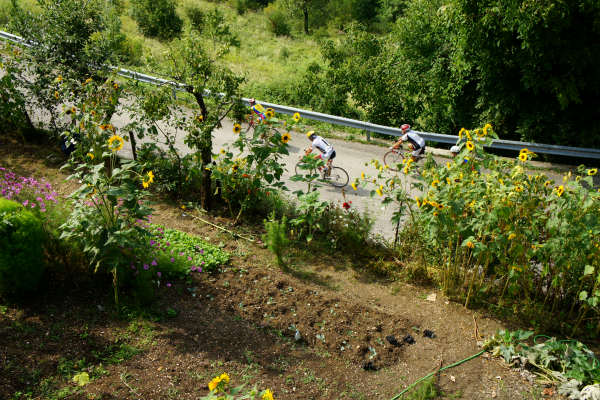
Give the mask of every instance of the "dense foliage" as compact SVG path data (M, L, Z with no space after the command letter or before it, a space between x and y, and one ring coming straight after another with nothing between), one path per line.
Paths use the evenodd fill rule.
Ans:
M599 123L595 117L600 89L600 76L596 70L596 55L600 49L600 7L597 2L585 1L567 3L554 1L534 3L523 1L509 3L498 1L485 3L463 0L447 2L415 0L408 2L391 35L379 36L356 27L349 30L340 43L329 42L323 46L323 54L328 64L327 72L316 77L332 82L332 86L350 95L366 112L367 118L375 122L396 125L401 121L408 121L425 130L446 133L457 131L460 126L481 124L485 121L491 121L504 138L591 147L600 146Z
M176 14L176 2L172 0L134 0L132 3L132 16L137 22L140 29L145 36L154 37L164 40L168 40L178 36L182 32L183 20Z
M40 281L45 267L43 250L44 232L41 221L33 212L29 211L22 205L16 202L0 197L0 235L1 239L0 244L0 295L19 296L32 292L36 289Z

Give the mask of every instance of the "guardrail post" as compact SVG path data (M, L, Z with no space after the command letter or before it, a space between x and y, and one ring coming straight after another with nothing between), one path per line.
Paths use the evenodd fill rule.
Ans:
M367 130L365 132L366 136L366 140L369 141L371 140L371 132Z
M172 87L172 94L174 99L177 100L177 94L175 88L176 87Z

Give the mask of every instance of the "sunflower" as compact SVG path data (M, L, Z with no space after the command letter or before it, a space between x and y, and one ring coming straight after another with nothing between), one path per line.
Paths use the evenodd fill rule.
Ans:
M557 196L561 197L564 192L564 187L565 186L561 185L556 188L555 188Z
M202 121L203 123L204 117L200 114L196 116L196 121L201 123ZM234 132L235 130L235 124L234 126Z
M524 162L528 160L528 156L527 153L520 153L518 159L522 162Z
M117 135L112 135L108 140L108 147L114 152L121 150L123 147L124 139ZM114 143L117 142L116 144Z
M449 186L452 182L450 179L451 178L446 177L446 181Z
M475 246L473 242L469 241L466 244L467 247L471 249L473 249Z
M56 98L58 101L59 97L59 93L60 92L56 91L54 93L55 100Z
M282 135L281 140L284 144L286 144L290 141L291 137L291 135L287 132Z
M232 172L234 172L234 173L238 171L239 167L237 164L233 164L231 168Z
M261 397L261 400L274 400L273 394L271 390L270 389L266 389Z
M423 203L424 206L425 202L424 200L422 204L421 201L419 197L415 197L415 200L417 204L417 207L420 208Z
M597 168L592 168L594 169L588 169L587 171L587 175L589 176L593 176L597 174L598 170Z
M451 169L451 163L448 161L446 164L447 169Z
M116 91L119 87L118 83L114 83L113 86L113 87Z
M239 123L235 123L233 126L233 131L235 134L239 134L241 131L241 125Z
M364 181L365 177L365 173L363 172L361 172L361 177Z
M72 114L75 114L77 112L77 108L73 106L72 106L70 110Z
M152 171L148 171L147 173L148 181L149 183L153 183L154 177L154 175Z
M464 127L462 128L461 129L458 134L459 138L462 139L463 135L463 133L467 131Z
M431 184L431 186L435 188L436 187L439 185L440 181L436 179L437 180L434 180Z
M297 112L293 114L293 119L295 122L299 122L300 118L301 118L299 113Z
M483 136L487 136L488 132L488 131L492 129L492 127L489 123L485 125L483 129Z
M437 208L441 210L442 209L444 208L443 204L437 204Z
M355 192L356 190L357 192L357 184L356 182L352 182L351 186Z
M473 151L474 149L474 145L472 141L470 140L466 142L466 146L469 151Z
M55 83L60 83L63 79L64 78L60 75L55 78Z
M85 155L91 159L89 160L93 160L95 157L93 153L90 152Z
M433 216L437 217L439 214L436 210L434 213L433 211Z
M465 132L464 132L468 140L472 140L472 138L469 130L465 130Z
M380 187L376 189L376 193L380 196L383 196L383 190L382 192L383 186L381 185Z
M220 154L224 155L225 153L226 155L226 151L222 148L221 150L220 148Z
M523 190L523 188L519 185L518 184L515 188L516 192L522 192Z
M273 118L275 116L275 112L274 109L270 108L268 108L265 113L266 117L269 118Z
M550 186L552 182L550 180L546 180L548 181L545 181L544 185L546 188Z
M520 150L520 154L528 154L531 152L526 148L524 148Z
M89 78L85 80L82 84L82 86L84 86L89 83L93 81L91 80L93 79Z

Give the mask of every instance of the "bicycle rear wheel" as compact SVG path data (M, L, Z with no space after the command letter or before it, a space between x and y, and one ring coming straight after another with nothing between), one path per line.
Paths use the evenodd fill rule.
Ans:
M332 167L330 175L325 178L332 186L341 188L347 185L349 181L349 176L347 172L343 168L339 167Z
M383 158L384 162L384 165L387 165L389 169L393 171L399 171L398 164L402 164L404 161L404 156L402 152L400 151L391 150L386 153L385 153Z

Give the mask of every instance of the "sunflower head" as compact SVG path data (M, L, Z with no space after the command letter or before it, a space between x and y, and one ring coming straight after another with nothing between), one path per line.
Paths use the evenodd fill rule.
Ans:
M282 135L281 140L284 144L287 144L291 138L291 135L287 132Z
M520 153L518 159L519 157L519 161L524 162L528 160L528 153L522 153L524 152Z
M293 119L295 122L299 122L300 118L301 118L299 113L297 112L293 114Z
M235 134L239 134L241 131L241 125L239 123L235 123L233 126L233 131Z
M108 140L108 147L114 152L121 150L123 147L124 139L117 135L112 135Z
M268 108L265 113L266 117L269 118L273 118L275 116L275 112L274 109L270 108Z
M597 174L598 170L597 168L592 168L594 169L588 169L587 171L587 175L589 176L593 176Z
M466 143L466 146L469 151L473 151L475 147L472 141L470 140L469 139Z

